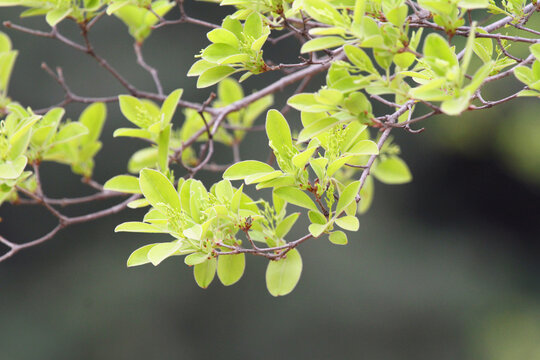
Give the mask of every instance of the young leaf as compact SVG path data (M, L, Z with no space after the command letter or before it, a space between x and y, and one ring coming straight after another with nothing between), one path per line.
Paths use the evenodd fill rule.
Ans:
M270 146L274 149L279 153L283 152L286 153L288 149L292 148L292 140L291 133L289 125L287 121L279 111L273 109L268 111L266 121L266 131L268 138L270 142Z
M339 198L335 213L338 215L353 201L354 201L360 189L361 181L356 181L351 183L347 186L345 188L340 195Z
M202 72L198 79L197 84L197 88L205 88L213 85L224 79L237 71L233 67L225 65L218 65L220 66L215 66L206 70Z
M348 242L347 237L345 233L341 231L336 231L329 234L329 241L337 245L346 245Z
M217 273L219 278L223 285L228 286L233 284L240 280L243 275L245 267L245 254L241 253L242 254L227 255L223 255L219 256L217 264Z
M161 108L161 112L163 119L164 125L170 123L173 116L176 110L179 101L183 93L183 89L177 89L170 94L163 103Z
M207 288L213 280L216 272L217 263L216 258L212 258L202 263L198 264L194 266L194 276L197 284L202 288Z
M317 211L317 207L311 198L304 192L295 187L282 187L274 190L274 194L275 194L284 200L292 204L312 210Z
M148 169L143 169L140 173L139 182L140 188L143 194L152 206L166 214L169 207L179 213L180 213L182 208L180 202L179 196L174 187L166 176L156 170Z
M173 242L157 244L150 249L147 256L151 263L155 266L159 265L163 261L167 258L173 255L181 246L181 241L174 241Z
M335 223L342 228L349 231L357 231L359 228L359 221L357 217L355 216L344 216L335 220Z
M388 157L381 161L374 167L373 171L373 175L380 181L386 184L403 184L412 181L412 175L408 167L405 162L401 159L397 157Z
M121 192L125 193L140 194L141 192L139 184L139 179L133 176L127 175L119 175L112 178L105 183L103 187L105 190Z
M312 39L308 41L303 45L301 49L301 53L306 53L333 48L343 45L345 41L342 37L332 36L327 36L325 37L320 37Z
M272 296L283 296L288 294L295 288L300 278L302 270L302 260L300 254L296 249L291 249L286 255L286 257L277 261L270 261L267 268L266 275L266 282L268 290Z
M326 224L310 224L308 228L309 231L311 235L315 238L319 237L327 228L329 226Z
M242 161L231 166L223 173L223 178L229 180L237 180L246 178L248 176L256 174L263 174L273 172L275 171L274 168L267 164L259 161L251 160Z
M131 267L146 264L151 262L148 258L148 252L155 246L160 244L150 244L142 247L134 251L129 257L127 261L127 267Z
M300 214L301 213L293 213L281 221L279 223L276 227L275 233L277 238L281 239L285 237L291 229L297 220Z
M114 232L129 232L150 233L168 233L168 231L157 227L147 223L141 222L125 222L115 227Z

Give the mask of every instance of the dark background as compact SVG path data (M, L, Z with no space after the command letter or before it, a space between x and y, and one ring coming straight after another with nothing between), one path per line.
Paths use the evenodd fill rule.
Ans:
M350 235L348 247L333 246L325 239L311 241L300 248L304 263L303 277L292 295L275 299L267 293L264 282L265 260L249 257L244 278L230 289L214 282L208 290L199 289L181 258L169 259L156 268L150 265L129 269L124 264L133 249L166 237L113 233L114 226L123 221L141 219L141 212L128 210L117 216L69 228L44 245L26 250L0 265L0 358L8 360L31 359L338 359L403 360L460 359L522 360L540 359L540 284L539 275L540 235L540 107L534 99L518 99L509 104L455 118L439 116L420 124L427 129L418 136L397 130L393 133L414 175L414 182L401 186L377 185L373 208L361 218L361 231ZM24 105L39 109L63 100L61 88L40 68L41 62L62 67L72 89L80 95L101 96L125 93L118 83L88 57L53 40L7 30L19 54L9 94ZM212 89L195 90L195 79L184 76L199 50L206 46L205 29L190 25L179 25L156 30L143 47L147 62L158 68L167 93L182 86L185 100L204 101ZM140 88L154 90L150 77L135 62L131 40L123 24L114 18L105 18L91 31L96 50ZM97 157L96 180L102 182L124 171L130 154L145 144L129 139L112 139L113 129L130 125L120 114L117 104L111 104L103 137L104 148ZM13 241L23 242L39 236L54 226L54 219L39 208L2 205L0 233ZM91 193L64 165L43 165L44 188L51 197L78 196ZM283 61L295 61L296 42L292 40L265 49L265 57ZM216 22L228 11L213 4L188 4L191 14ZM264 133L242 143L242 153L261 160L267 155ZM18 19L19 9L1 8L0 19L47 30L43 19ZM487 98L501 98L520 86L514 78L487 90ZM265 74L246 81L246 93L275 81L279 74ZM75 25L62 24L61 31L75 39L80 39ZM83 107L70 104L67 115L76 119ZM99 206L68 209L70 214L82 214ZM287 116L298 130L298 113L292 112ZM218 176L205 173L203 180L209 185ZM276 109L281 107L286 93L277 95ZM220 162L230 161L229 152L220 152ZM292 236L306 232L303 222ZM320 77L310 89L315 90L323 83ZM174 121L177 126L183 118L179 111Z

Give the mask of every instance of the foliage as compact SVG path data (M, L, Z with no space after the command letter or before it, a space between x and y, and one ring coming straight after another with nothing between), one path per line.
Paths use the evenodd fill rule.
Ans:
M70 91L61 72L45 68L66 91L63 105L35 112L8 98L8 84L17 54L6 34L0 34L0 111L3 115L0 131L0 202L39 203L60 220L57 228L34 242L19 244L0 238L10 249L0 260L6 259L18 251L51 238L63 227L115 213L125 208L148 208L142 220L122 223L114 231L169 234L170 241L148 244L132 252L126 265L158 264L170 257L183 256L185 264L193 267L196 284L206 289L216 276L226 286L236 283L244 275L246 253L267 258L266 285L274 297L291 293L301 277L302 261L298 246L312 238L327 238L331 244L347 245L348 233L359 231L359 215L368 210L374 196L375 179L384 184L401 184L411 181L412 174L389 135L397 127L417 134L410 125L438 114L456 116L464 112L489 108L521 96L540 96L540 45L533 36L539 33L524 25L539 8L522 1L505 1L499 5L489 0L341 0L214 0L220 4L237 8L218 25L186 15L183 1L93 0L78 2L22 0L0 0L0 6L27 6L21 17L44 15L52 30L47 33L8 23L7 27L33 35L53 38L90 55L125 87L127 94L109 98L81 97ZM218 87L205 103L198 104L182 100L183 90L178 88L165 97L156 70L145 62L140 49L155 28L178 23L192 23L210 28L206 36L211 43L198 54L187 75L197 77L197 88ZM87 33L104 16L113 15L125 24L133 38L138 63L152 76L158 93L138 90L94 51ZM94 196L67 200L68 205L128 194L129 198L113 207L78 217L66 217L54 207L65 203L45 196L39 180L39 166L44 160L66 164L98 190ZM94 157L103 144L99 141L106 115L105 102L117 102L124 117L136 127L115 129L114 136L138 138L150 145L135 152L127 163L131 175L121 174L100 185L92 180ZM268 163L253 159L241 161L238 146L254 131L265 130L272 157ZM300 63L278 65L263 57L263 49L291 36L298 38ZM525 86L505 98L487 102L482 96L482 87L513 74ZM280 80L247 96L240 83L251 76L271 71L284 71ZM297 81L301 83L282 110L271 109L274 93ZM81 28L85 46L61 35L57 26L61 21L73 21ZM235 163L222 165L211 163L217 142L232 149ZM71 102L90 103L77 121L63 120L64 106ZM207 186L195 178L199 171L223 171L223 180ZM289 235L300 216L309 222L307 235L291 241ZM309 81L320 72L326 72L325 84L317 92L304 92ZM509 54L510 43L531 44L525 59ZM253 199L244 192L244 185L271 192L271 198ZM293 127L284 115L292 108L300 113L301 127ZM174 21L162 18L177 5L181 16ZM387 107L386 114L376 116L374 101ZM495 15L480 27L475 20L488 13ZM265 127L253 124L266 111ZM509 27L520 31L519 35L507 35ZM177 106L183 108L183 118L177 114ZM242 73L238 81L231 76Z

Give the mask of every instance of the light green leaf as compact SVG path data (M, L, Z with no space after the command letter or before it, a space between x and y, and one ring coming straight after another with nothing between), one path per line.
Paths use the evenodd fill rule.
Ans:
M188 77L201 75L203 72L217 65L213 63L202 59L193 64L189 70L187 74Z
M378 163L372 170L375 177L380 181L387 184L403 184L412 181L412 175L408 167L405 162L401 159L397 157L388 157Z
M304 192L295 187L282 187L274 190L274 194L278 196L284 200L292 204L312 210L318 211L317 207L311 198Z
M153 136L153 134L147 130L130 128L119 128L119 129L114 130L113 137L132 137L146 139L151 140Z
M212 258L202 263L195 265L194 268L194 276L197 284L202 288L207 288L213 280L216 272L217 262L215 258Z
M256 174L264 174L276 171L274 168L267 164L259 161L251 160L246 161L242 161L231 166L223 173L223 178L229 180L237 180L246 178L248 176Z
M217 28L207 33L207 38L213 43L221 43L226 44L235 48L239 48L239 42L237 37L230 31L226 29L222 28Z
M233 284L240 280L243 275L245 267L245 254L241 253L242 254L226 255L220 255L218 259L217 266L217 273L219 278L223 285L228 286Z
M245 22L244 25L244 34L248 35L249 36L253 39L257 39L262 36L263 30L263 25L261 17L258 12L252 12L248 17Z
M46 18L47 23L52 27L54 27L61 21L65 18L72 12L72 8L58 8L53 10L52 10L47 13Z
M298 137L298 142L303 142L316 136L331 128L340 123L339 119L332 117L328 117L319 120L308 126L303 129L300 133Z
M330 242L337 245L345 245L349 242L348 241L346 234L342 231L337 231L330 233L329 238Z
M287 253L286 257L277 261L270 261L267 268L266 275L266 282L268 290L272 296L283 296L289 294L296 286L300 278L302 270L302 260L300 254L296 249L292 249Z
M118 232L129 232L150 233L168 233L168 231L146 223L142 222L125 222L115 227L117 228L113 231Z
M142 169L139 178L140 189L145 197L151 205L166 215L169 209L180 213L182 208L181 207L179 196L174 187L167 177L158 171L150 169Z
M339 198L335 213L339 215L353 200L354 202L359 192L361 183L360 181L355 181L346 186L340 195Z
M344 216L335 220L335 223L342 228L346 230L353 231L357 231L359 228L359 221L357 217L355 216Z
M16 179L22 174L27 163L27 159L25 155L21 155L12 161L6 161L0 164L0 179Z
M362 140L360 141L359 141L350 148L347 152L350 153L358 155L376 155L380 152L376 143L370 140Z
M79 122L83 124L88 130L88 134L84 137L84 142L87 143L98 141L101 134L106 117L107 113L107 109L104 103L94 103L84 109L79 118Z
M68 123L61 128L53 140L53 142L55 145L68 142L88 134L88 130L83 124L76 122Z
M329 224L310 224L308 228L309 231L312 236L316 238L318 237L327 229L328 225Z
M139 185L139 179L133 176L127 175L119 175L112 178L106 182L103 186L105 190L115 191L119 192L137 194L141 193Z
M200 252L196 252L189 255L184 258L184 261L186 265L191 266L197 265L207 261L209 255L206 253Z
M345 41L342 37L332 36L328 36L324 37L320 37L312 39L308 41L303 45L301 49L301 53L306 53L313 52L336 47L343 45Z
M540 43L535 43L529 47L531 53L536 59L536 60L540 61Z
M205 88L213 85L224 79L237 71L233 67L224 65L218 65L220 66L215 66L204 71L199 77L197 84L197 88Z
M137 266L145 264L150 263L150 260L148 258L148 252L155 246L160 244L150 244L145 246L144 246L134 251L129 257L127 261L127 266L130 267Z
M163 120L163 125L170 123L173 116L176 110L179 101L183 93L183 89L177 89L170 94L163 103L161 109L161 113L163 117L162 122Z
M147 257L154 266L159 265L162 261L171 256L178 250L180 249L181 245L181 241L174 241L167 243L161 243L154 246L148 251Z
M366 71L366 72L375 74L377 72L370 58L362 49L355 46L349 45L345 45L344 48L346 54L349 60L362 71Z
M300 153L295 155L292 159L293 163L297 168L302 169L306 166L312 156L317 149L320 143L321 142L317 139L315 138L310 141L306 150Z
M276 227L275 234L277 238L281 239L285 237L289 232L297 220L300 214L301 213L293 213L284 219L279 222L279 223Z
M287 121L279 111L273 109L268 111L266 121L266 131L271 147L278 153L282 153L287 154L288 150L292 148L292 140L291 133L289 125Z

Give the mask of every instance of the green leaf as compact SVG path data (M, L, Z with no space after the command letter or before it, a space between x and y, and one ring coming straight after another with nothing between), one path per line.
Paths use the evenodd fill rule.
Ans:
M295 187L282 187L274 190L274 194L278 196L284 200L292 204L312 210L318 211L317 207L311 198L304 192Z
M322 0L303 0L303 6L306 12L314 19L319 22L330 25L344 25L343 19L341 15L331 4L326 1Z
M188 77L201 75L203 72L211 68L217 66L213 63L202 59L193 64L189 70L187 74Z
M220 255L218 259L217 266L217 273L219 278L223 285L228 286L233 284L240 280L243 275L245 267L245 254L241 253L242 254L226 255Z
M540 61L540 43L535 43L529 47L531 53L536 59L536 60Z
M169 148L170 134L172 125L169 124L159 133L157 142L158 146L158 161L159 169L164 172L168 171L169 155Z
M27 163L27 159L25 155L21 155L12 161L6 161L0 164L0 179L16 179L22 174Z
M345 245L349 242L348 241L346 234L342 231L337 231L330 233L329 238L330 242L337 245Z
M294 166L300 169L303 169L307 164L317 149L320 143L319 139L313 138L308 145L306 150L300 153L295 155L292 159Z
M303 45L301 49L301 53L306 53L313 52L336 47L343 45L345 41L342 37L332 36L328 36L324 37L320 37L312 39L308 41Z
M189 255L184 258L184 261L186 265L191 266L197 265L207 261L208 259L208 254L206 253L200 252L196 252Z
M326 231L328 224L310 224L308 228L309 231L312 236L316 238Z
M87 128L83 124L76 122L71 122L63 126L56 135L53 141L55 145L68 142L70 141L88 134L89 132Z
M171 209L179 214L182 210L179 197L174 187L167 177L158 171L150 169L142 169L139 178L140 189L145 197L151 205L166 215L169 209Z
M139 185L139 179L133 176L127 175L119 175L112 178L105 183L103 187L106 190L121 192L125 193L140 194L141 192Z
M248 17L245 22L244 25L244 33L249 36L253 39L257 39L262 36L263 30L263 25L261 17L257 12L252 12Z
M360 181L355 181L346 186L340 195L339 198L335 213L339 215L353 200L354 202L359 192L361 183Z
M179 101L183 93L183 89L177 89L170 94L163 103L161 109L161 113L163 117L162 122L163 120L163 125L170 123L173 116L176 110Z
M259 161L251 160L246 161L242 161L231 166L223 173L223 178L229 180L237 180L246 178L248 176L256 174L264 174L276 171L274 168L267 164Z
M142 198L142 199L133 200L127 204L127 207L131 209L135 209L149 206L150 205L146 199Z
M378 163L373 170L373 175L380 181L387 184L403 184L412 181L412 175L408 167L405 162L401 159L397 157L388 157Z
M221 43L226 44L235 48L239 48L239 43L238 39L235 34L228 30L223 28L217 28L207 33L207 38L213 43Z
M372 177L368 176L364 185L360 191L360 195L361 199L359 203L359 207L358 210L360 214L367 212L367 211L371 205L374 195L374 182Z
M349 45L345 45L344 50L349 60L362 71L365 71L369 73L376 74L377 72L370 58L362 49L355 46Z
M218 43L210 45L204 50L202 54L202 58L207 61L214 63L220 63L225 59L232 56L241 54L241 50L226 44Z
M113 231L118 232L129 232L150 233L168 233L168 231L146 223L142 222L125 222L115 227L117 228Z
M531 69L527 67L521 66L517 67L513 70L513 71L516 78L527 85L534 83L536 79L535 78L533 73Z
M292 148L292 140L291 133L289 125L287 121L279 111L273 109L268 111L266 121L266 131L270 146L278 153L282 153L287 154L288 150Z
M346 230L353 231L357 231L359 228L359 221L357 217L355 216L344 216L335 220L335 223L342 228Z
M237 71L233 67L224 65L218 65L220 66L215 66L204 71L199 77L197 84L197 88L205 88L213 85L224 79Z
M146 139L151 140L153 136L153 134L147 130L130 128L119 128L119 129L114 130L113 137L132 137Z
M283 296L288 294L295 288L300 278L302 270L302 260L300 254L296 249L291 249L286 255L286 257L277 261L270 261L267 268L266 275L266 282L268 290L272 296Z
M167 243L161 243L156 245L149 250L147 257L154 266L158 265L167 258L175 254L176 251L180 249L181 245L181 241L174 241Z
M52 27L54 27L61 21L65 18L72 12L72 8L58 8L53 10L52 10L47 13L46 18L47 23Z
M101 134L106 117L107 113L107 109L104 103L94 103L84 109L79 118L79 122L83 124L88 130L88 134L84 138L84 142L87 143L98 141Z
M316 136L331 128L340 123L339 119L332 117L328 117L319 120L308 126L303 129L300 133L298 137L298 142L303 142Z
M240 100L244 97L244 93L241 86L239 85L237 81L231 78L227 78L222 81L218 84L218 96L220 103L227 105Z
M137 266L145 264L150 263L150 260L148 258L148 252L155 246L160 244L150 244L145 246L144 246L134 251L129 257L127 261L127 266L130 267Z
M359 141L350 148L347 152L350 153L358 155L376 155L380 152L376 143L370 140L362 140L360 141Z
M297 220L300 214L301 213L293 213L284 219L279 222L279 223L276 227L275 234L277 238L281 239L285 237L289 232Z
M449 65L452 66L458 65L457 57L454 51L450 47L447 41L440 35L436 33L431 33L426 37L424 47L424 55L427 56L437 58L448 62Z
M212 258L202 263L195 265L194 268L194 276L197 284L202 288L207 288L210 284L214 278L216 272L217 262L215 258Z

